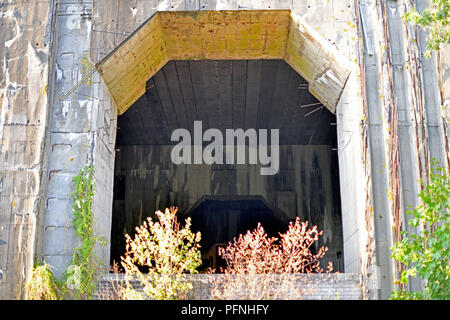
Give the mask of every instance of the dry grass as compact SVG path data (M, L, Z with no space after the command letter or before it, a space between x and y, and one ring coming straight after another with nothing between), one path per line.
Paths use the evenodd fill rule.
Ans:
M51 270L49 265L45 264L44 265L34 266L32 274L30 278L26 283L25 287L27 299L32 300L60 300L58 293L58 289L55 278Z

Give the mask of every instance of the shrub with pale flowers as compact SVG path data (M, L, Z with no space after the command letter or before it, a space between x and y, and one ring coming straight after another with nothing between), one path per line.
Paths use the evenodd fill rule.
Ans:
M126 234L126 252L121 262L127 277L136 277L143 286L144 293L151 299L175 299L180 298L182 294L192 288L192 284L183 280L183 273L196 273L198 268L201 264L201 254L199 250L199 244L201 236L199 232L195 234L190 230L191 224L190 218L185 219L185 225L181 226L176 217L177 208L166 209L164 213L160 211L156 212L157 221L153 221L150 217L140 226L136 228L136 233L134 239ZM128 281L127 286L129 292L133 290ZM142 268L148 269L147 273L141 272Z

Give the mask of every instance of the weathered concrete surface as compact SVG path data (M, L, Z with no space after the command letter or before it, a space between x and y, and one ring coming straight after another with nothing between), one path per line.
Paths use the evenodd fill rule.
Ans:
M52 107L52 126L49 133L48 164L43 180L47 187L44 198L42 211L45 217L41 221L37 257L53 266L55 275L59 278L70 263L75 249L79 243L72 226L71 194L74 186L73 178L84 165L94 165L95 196L92 207L96 233L109 243L112 202L112 174L114 163L114 145L115 141L117 109L106 90L103 81L98 74L93 74L78 88L70 94L66 95L83 78L87 76L93 67L89 60L92 1L82 1L76 4L71 1L59 1L56 8L52 72L56 75L51 83L53 92ZM105 262L105 269L109 260L109 246L96 248L96 253L101 262Z
M425 106L425 123L427 130L427 135L428 141L427 145L430 157L438 162L439 167L449 166L449 154L448 143L445 145L446 136L444 129L442 107L444 99L440 90L439 82L437 54L433 52L430 58L426 59L423 55L426 49L427 39L427 34L423 29L419 29L417 36L417 44L419 48L419 52L422 54L420 76L423 87L423 102ZM416 9L421 11L430 6L432 0L415 0Z
M373 206L373 212L375 216L376 256L379 272L377 282L384 278L383 285L378 284L377 289L383 287L384 299L392 289L390 285L392 276L392 269L389 249L392 244L391 223L392 204L389 198L389 193L391 178L389 174L391 163L388 156L394 151L389 149L389 125L388 120L392 117L388 116L389 110L385 104L389 100L391 87L386 88L384 84L389 82L385 79L387 70L385 66L386 58L385 42L382 23L380 23L381 9L374 1L360 0L362 27L365 33L365 46L363 51L364 77L366 92L368 143L371 159L371 171ZM378 43L382 43L381 47Z
M335 113L336 106L344 88L352 65L344 55L325 39L298 14L293 10L272 10L282 8L283 4L267 11L257 5L252 7L256 11L242 10L230 3L219 9L222 11L202 11L195 7L182 12L174 12L170 9L166 12L156 12L125 39L108 55L99 61L97 68L102 75L119 109L119 114L123 113L145 93L146 89L145 83L170 60L187 60L210 59L216 60L231 59L284 59L309 82L309 91L325 105L331 112ZM348 25L356 28L350 21Z
M384 1L359 0L360 8L362 33L364 40L362 79L365 90L365 101L368 131L368 145L371 156L371 171L375 234L379 297L386 300L394 288L393 279L398 277L402 266L391 261L391 248L394 242L401 239L400 230L409 229L407 211L418 204L417 193L420 189L418 179L427 179L431 157L436 158L444 167L448 161L448 146L446 151L442 118L443 114L440 109L440 99L435 54L429 61L423 57L424 46L423 35L419 28L405 24L401 17L410 7L404 3L388 0ZM416 290L420 289L420 282L411 281L411 289ZM419 8L425 5L420 1L415 1Z
M376 268L376 260L374 256L376 251L372 205L372 200L370 178L370 160L368 152L366 129L364 125L365 113L363 106L363 95L359 81L359 73L355 68L348 80L337 109L337 128L339 169L344 250L344 258L345 272L364 274L363 295L364 299L373 298L372 292L377 290L376 274L371 271Z
M42 188L41 181L45 129L47 124L47 85L50 38L50 18L52 1L25 2L3 1L0 5L0 168L0 299L15 299L23 297L21 291L25 279L33 267L36 229Z
M327 41L338 48L340 52L353 61L357 58L356 43L358 43L354 0L337 1L317 0L311 0L307 1L299 0L290 1L286 0L272 0L264 1L250 0L232 1L202 0L198 1L186 0L163 1L155 0L123 0L119 2L112 2L108 0L95 0L94 3L91 54L92 61L97 63L117 46L157 11L223 10L253 9L260 10L290 9L297 13Z
M440 82L443 99L443 109L442 107L443 115L443 123L444 131L446 136L447 154L447 166L450 166L450 152L449 148L450 144L450 46L447 46L442 49L440 53Z
M83 87L76 95L72 95L64 101L59 102L57 98L72 88L88 71L89 66L86 54L89 49L87 45L91 26L88 17L90 4L81 3L76 5L68 1L58 1L55 8L55 26L53 30L54 41L53 43L51 72L54 76L50 84L51 94L51 126L49 130L48 164L43 178L47 187L45 191L42 211L44 216L40 223L41 232L38 236L38 260L44 261L52 266L56 276L59 277L68 265L73 253L79 242L71 226L72 220L70 197L74 186L72 179L83 165L92 160L92 152L90 147L93 142L94 134L90 129L95 116L95 110L98 105L90 97L90 87Z

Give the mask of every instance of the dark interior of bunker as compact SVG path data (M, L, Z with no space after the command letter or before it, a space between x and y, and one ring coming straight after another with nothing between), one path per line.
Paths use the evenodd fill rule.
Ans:
M125 234L133 234L134 228L142 223L148 216L153 217L155 211L174 206L179 208L179 219L192 218L192 230L202 232L201 248L203 263L202 269L223 267L223 261L218 255L218 248L261 223L269 235L275 236L287 229L288 223L298 217L324 231L313 251L327 245L328 251L320 264L324 266L331 260L335 271L343 272L343 246L336 131L336 117L309 92L307 82L283 60L202 60L198 61L170 61L147 82L146 93L118 119L114 181L114 195L111 238L111 263L120 261L120 256L125 254ZM187 164L175 165L171 160L171 151L175 143L171 141L171 134L175 129L184 128L192 132L194 121L202 121L203 131L209 128L226 129L279 129L279 172L274 175L261 175L258 164Z

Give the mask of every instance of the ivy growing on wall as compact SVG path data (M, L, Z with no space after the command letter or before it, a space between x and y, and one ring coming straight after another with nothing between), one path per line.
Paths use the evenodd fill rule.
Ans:
M95 225L93 217L92 208L95 188L93 178L94 169L93 166L85 166L80 171L73 179L75 183L75 187L71 197L73 201L72 212L74 216L72 221L74 232L80 239L80 246L75 249L70 266L65 270L61 279L57 279L51 271L51 266L46 264L35 266L32 274L26 285L27 297L29 299L45 300L50 299L56 300L65 299L91 299L96 289L96 275L101 266L94 253L94 249L97 244L103 245L105 241L102 237L96 236L94 230Z
M71 264L65 271L64 276L67 292L71 293L75 298L92 298L96 288L96 273L99 268L99 264L94 253L94 248L97 243L103 244L104 240L100 237L94 235L94 221L92 211L92 207L95 185L94 187L93 176L94 170L93 166L85 166L80 171L78 175L74 177L75 187L72 194L73 204L72 211L74 215L73 222L73 226L75 233L81 240L81 245L75 249Z

